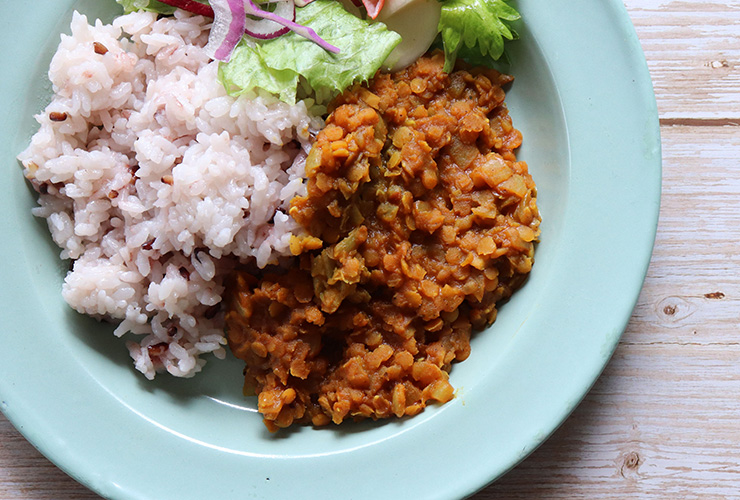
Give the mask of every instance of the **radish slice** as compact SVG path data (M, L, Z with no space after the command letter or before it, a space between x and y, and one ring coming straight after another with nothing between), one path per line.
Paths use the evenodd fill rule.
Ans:
M257 18L249 17L246 19L245 32L250 36L259 39L265 40L275 38L289 32L291 28L263 18ZM295 21L295 3L291 0L279 0L268 3L276 6L272 13L275 15L291 21Z
M330 44L317 35L315 31L308 27L300 25L294 22L258 8L252 0L243 0L246 13L250 15L275 22L314 42L326 50L333 53L339 53L341 49Z
M245 25L246 21L244 0L211 0L211 5L214 11L214 20L209 37L208 43L204 49L209 56L213 58L224 62L228 62L234 49L241 39L245 31Z
M373 19L377 17L384 5L385 0L361 0L365 7L369 16Z
M160 2L195 14L213 18L214 16L214 10L209 5L193 0L160 0Z

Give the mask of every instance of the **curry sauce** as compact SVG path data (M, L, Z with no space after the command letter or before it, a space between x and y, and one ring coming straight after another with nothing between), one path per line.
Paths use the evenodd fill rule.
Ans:
M258 407L270 431L296 423L327 424L353 419L399 417L418 414L430 402L445 403L454 397L448 374L453 362L466 360L470 353L470 334L495 321L498 302L509 297L531 270L540 221L534 183L524 162L518 162L514 153L523 140L509 117L502 88L514 79L491 69L459 70L449 74L442 71L444 56L438 52L395 74L379 74L365 86L355 86L334 100L324 129L317 136L306 162L307 195L292 199L290 214L307 232L291 240L291 252L298 257L296 267L255 275L241 270L228 290L227 333L232 352L245 362L246 385L259 396Z

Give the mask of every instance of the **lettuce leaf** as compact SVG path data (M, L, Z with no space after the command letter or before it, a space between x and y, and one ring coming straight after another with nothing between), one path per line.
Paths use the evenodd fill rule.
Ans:
M495 60L502 56L504 49L504 39L513 40L519 37L508 22L520 19L520 14L503 0L445 0L442 6L439 27L445 51L445 63L444 70L448 72L452 71L459 51L464 46L470 49L474 49L484 57L490 57Z
M335 0L316 0L304 7L296 8L296 23L311 27L321 38L341 49L340 54L332 54L310 41L292 32L268 41L242 40L233 53L229 63L221 64L219 71L220 79L230 93L237 94L259 88L278 95L286 102L295 103L299 77L303 77L313 90L325 89L340 92L356 82L366 81L374 75L390 53L401 40L398 34L389 30L381 23L370 23L349 13Z
M291 104L295 104L299 76L296 72L288 70L279 70L269 67L260 56L258 52L247 46L237 47L229 63L221 63L219 67L219 77L231 95L237 95L257 87L277 96L282 100Z

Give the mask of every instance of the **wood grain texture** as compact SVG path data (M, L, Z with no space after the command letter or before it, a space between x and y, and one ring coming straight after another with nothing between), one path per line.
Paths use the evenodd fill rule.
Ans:
M26 500L62 500L71 499L80 500L97 499L101 498L69 477L45 458L13 428L4 416L0 413L0 499L7 500L21 499Z
M610 364L582 404L554 435L517 468L472 498L476 500L507 499L716 499L740 497L740 255L737 251L740 239L740 1L625 0L643 46L654 83L661 120L664 166L663 198L655 250L642 293L628 327ZM0 414L0 499L99 499L47 461Z
M665 124L708 125L740 124L740 45L738 37L740 33L740 1L697 0L691 1L647 0L627 0L626 4L641 42L651 73L661 118Z

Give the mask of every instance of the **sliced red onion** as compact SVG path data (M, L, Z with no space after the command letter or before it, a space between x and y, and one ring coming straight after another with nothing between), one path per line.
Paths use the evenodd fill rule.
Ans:
M313 29L295 23L295 9L294 0L277 0L278 7L275 13L260 9L252 0L211 0L211 6L214 12L214 21L205 50L210 57L224 62L228 62L234 49L238 44L244 33L257 38L266 39L273 38L290 30L312 41L329 52L339 53L340 49L330 44L317 35ZM278 10L292 18L288 19L278 14ZM246 15L259 18L259 20L248 19ZM279 25L285 27L276 29Z
M313 29L299 24L258 8L252 0L243 0L246 13L250 15L275 22L314 42L326 50L333 53L339 53L341 49L330 44L317 35Z
M213 58L224 62L228 62L234 49L241 39L245 31L246 16L244 0L211 0L211 5L214 11L214 22L211 29L208 43L204 49L209 56Z
M214 10L209 5L198 2L194 0L158 0L162 3L199 15L207 17L214 18Z
M313 1L314 0L295 0L295 6L298 7L303 7L307 5ZM360 1L358 0L351 0L354 1Z
M265 40L275 38L289 32L291 28L263 18L254 19L249 17L246 19L245 32L250 36L259 39ZM295 3L291 0L279 0L267 2L267 3L276 5L275 9L272 13L280 17L291 21L295 21L296 12L295 11Z

